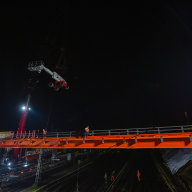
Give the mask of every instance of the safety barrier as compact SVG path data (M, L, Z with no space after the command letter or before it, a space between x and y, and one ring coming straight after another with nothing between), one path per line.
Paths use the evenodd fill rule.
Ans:
M132 135L147 134L151 134L170 133L177 133L192 132L192 125L183 125L181 126L173 126L157 127L137 128L121 129L101 130L91 130L89 133L90 136L111 135L129 135L134 134ZM75 137L82 136L82 133L77 132L79 131L60 132L49 132L48 130L47 134L43 135L42 131L36 130L29 130L28 132L26 131L22 133L23 132L12 132L12 139L16 139L33 138L55 137ZM6 138L1 137L0 139L2 140L10 139L5 137Z

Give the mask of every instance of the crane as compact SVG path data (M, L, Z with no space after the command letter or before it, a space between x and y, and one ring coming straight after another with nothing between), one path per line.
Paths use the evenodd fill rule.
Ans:
M39 73L43 70L49 74L50 76L51 74L52 79L56 80L55 81L54 83L52 82L49 83L49 86L53 88L53 89L57 91L61 89L61 88L65 88L67 91L69 88L69 87L67 83L59 74L54 71L52 71L46 67L45 66L43 62L44 61L33 61L29 63L28 68L29 71L35 71Z

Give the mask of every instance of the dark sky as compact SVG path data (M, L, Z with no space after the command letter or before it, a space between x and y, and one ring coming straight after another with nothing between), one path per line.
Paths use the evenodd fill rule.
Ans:
M30 61L40 59L44 60L46 66L54 70L61 53L61 48L65 49L66 61L62 60L61 64L64 65L64 71L57 71L68 81L71 88L68 92L64 90L56 92L47 87L51 79L47 74L43 73L38 76L39 82L37 88L32 91L31 104L32 109L27 122L27 129L41 129L45 127L50 114L48 130L69 130L80 129L88 123L92 129L104 129L171 125L191 123L192 117L192 18L192 3L185 1L179 3L168 1L155 1L154 3L140 2L121 4L123 3L94 3L90 4L74 3L50 3L41 4L33 2L24 4L1 4L0 17L1 33L0 37L1 107L0 130L17 130L21 113L19 106L26 101L28 91L25 87L33 74L27 71L27 66ZM188 120L184 115L184 111L188 112Z

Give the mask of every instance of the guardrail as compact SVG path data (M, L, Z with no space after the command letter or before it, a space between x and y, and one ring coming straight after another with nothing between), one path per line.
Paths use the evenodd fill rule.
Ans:
M137 128L120 129L104 130L91 130L89 133L90 136L111 135L129 135L134 134L132 135L147 134L151 134L170 133L177 133L192 132L192 125L183 125L181 126L175 126L157 127ZM85 133L76 131L64 132L47 132L46 136L45 134L44 136L43 133L38 130L29 131L27 132L19 133L18 131L16 132L12 132L10 136L10 137L1 138L0 140L2 139L4 140L12 138L13 139L35 138L54 137L76 137L85 135L83 134Z

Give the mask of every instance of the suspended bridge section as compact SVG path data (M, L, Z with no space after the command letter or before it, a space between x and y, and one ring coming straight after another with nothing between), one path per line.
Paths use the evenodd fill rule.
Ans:
M14 132L0 132L0 148L46 148L69 149L79 149L83 148L96 149L105 149L109 148L120 149L132 149L155 148L192 148L192 125L185 125L181 126L156 127L142 128L123 129L103 130L94 130L90 131L88 137L85 138L84 136L77 134L79 133L74 131L68 132L48 132L44 136L39 130L35 131L35 130L22 133Z

